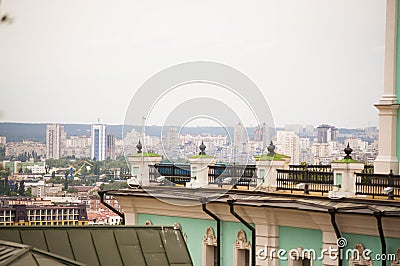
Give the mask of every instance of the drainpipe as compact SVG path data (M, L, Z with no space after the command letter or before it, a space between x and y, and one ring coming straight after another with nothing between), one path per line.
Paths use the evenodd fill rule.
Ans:
M383 229L382 224L382 212L374 212L374 215L377 221L377 225L379 233L381 245L381 253L383 256L382 262L382 266L386 266L386 256L385 258L386 252L386 243Z
M217 225L216 233L217 235L217 248L216 252L217 264L216 266L220 266L220 261L221 255L220 257L221 251L221 243L220 230L220 226L221 222L219 218L213 213L207 209L206 205L207 199L205 198L201 198L200 201L202 205L202 210L216 221Z
M336 235L337 239L341 239L342 237L336 222L336 210L332 208L327 211L330 213L331 219L331 223ZM339 254L338 259L338 266L342 266L342 251L343 247L338 245L338 250Z
M250 230L252 234L252 248L251 253L252 261L251 265L254 266L256 265L256 231L254 227L252 226L246 221L238 214L235 212L234 207L234 202L237 200L229 200L227 201L230 207L230 213L236 218Z
M98 191L98 193L100 197L100 202L109 209L116 214L122 218L122 225L125 225L125 219L124 214L120 212L112 206L105 202L104 199L104 195L106 191Z

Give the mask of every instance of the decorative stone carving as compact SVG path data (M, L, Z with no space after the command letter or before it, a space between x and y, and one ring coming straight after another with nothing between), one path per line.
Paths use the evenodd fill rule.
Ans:
M396 260L394 261L392 261L391 266L400 266L400 248L398 248L396 254Z
M352 266L372 266L372 261L367 259L363 257L364 247L362 244L358 243L357 243L354 248L358 252L358 256L356 257L352 257L351 256L349 265Z
M235 249L247 249L251 250L251 243L247 241L246 233L242 230L239 230L237 234L237 239L234 244Z
M206 233L204 237L203 238L203 244L208 245L212 245L217 246L217 238L215 236L213 226L212 228L211 226L206 229Z

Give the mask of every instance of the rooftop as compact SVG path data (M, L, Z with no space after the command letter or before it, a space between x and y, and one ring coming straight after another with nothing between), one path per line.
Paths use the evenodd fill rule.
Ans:
M348 198L332 199L327 197L315 195L291 194L287 193L258 191L236 190L231 190L222 195L221 189L199 188L194 189L181 187L147 187L144 189L125 189L113 191L106 191L107 195L127 197L131 196L138 197L151 197L161 199L186 200L198 201L205 200L217 203L226 203L230 200L234 200L236 205L241 205L259 207L281 208L303 210L307 211L326 212L334 211L337 213L348 213L368 215L372 215L378 213L384 216L400 216L400 202L391 200L363 198Z
M16 227L0 227L0 240L9 241L21 244L10 244L6 253L14 254L13 249L20 248L29 249L28 246L32 246L34 251L40 254L46 254L53 253L50 256L72 261L77 261L76 265L81 265L81 263L89 265L129 265L134 261L136 265L173 265L188 266L193 264L180 229L166 226L88 226L75 227L73 226L47 227L29 227L20 226ZM23 265L36 265L27 263Z

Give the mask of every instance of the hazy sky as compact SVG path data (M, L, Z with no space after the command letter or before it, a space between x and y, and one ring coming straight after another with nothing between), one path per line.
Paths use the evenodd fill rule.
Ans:
M377 103L383 91L384 38L385 30L385 0L254 0L250 1L218 0L109 1L91 0L2 0L1 11L9 13L15 19L11 25L0 24L0 121L32 122L95 123L99 116L102 122L112 124L122 124L130 101L138 87L154 74L170 66L188 61L205 60L226 64L248 75L257 85L265 96L273 115L276 125L328 123L340 127L377 126L378 114L373 104Z

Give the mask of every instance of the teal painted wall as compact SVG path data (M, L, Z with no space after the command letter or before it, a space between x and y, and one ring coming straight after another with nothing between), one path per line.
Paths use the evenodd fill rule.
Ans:
M242 229L246 234L247 242L251 242L251 231L248 230L243 224L235 222L222 222L222 239L221 237L222 243L221 242L222 248L222 262L221 264L225 266L230 266L234 265L233 258L234 257L233 250L234 241L236 240L237 236L237 232Z
M143 225L147 220L151 221L153 225L166 225L170 226L179 223L182 228L182 232L187 234L187 242L188 248L195 266L202 266L202 240L205 235L206 230L209 226L213 226L216 235L216 222L212 220L197 219L191 218L185 218L173 216L165 216L149 214L137 214L137 225ZM237 232L241 229L246 232L247 239L251 242L251 232L240 223L234 222L221 222L221 229L222 233L221 240L222 250L221 259L222 257L221 265L226 266L233 266L233 245L237 236Z
M372 252L370 256L373 258L378 254L381 254L381 244L379 236L370 236L354 234L344 233L343 232L342 236L347 239L347 245L344 249L344 253L348 249L353 249L358 242L363 245L365 249L369 248ZM385 238L386 242L387 250L387 254L395 254L398 248L400 248L400 239L390 238ZM349 265L349 260L343 260L343 265L345 266ZM373 261L373 265L381 265L381 261Z
M296 249L301 246L304 249L314 249L318 257L321 252L322 248L322 232L319 230L317 230L291 227L279 226L279 249L283 249L289 252L289 250ZM280 260L278 265L284 266L288 265L288 260ZM317 266L322 265L322 261L315 260L313 265ZM288 254L284 255L288 257Z

